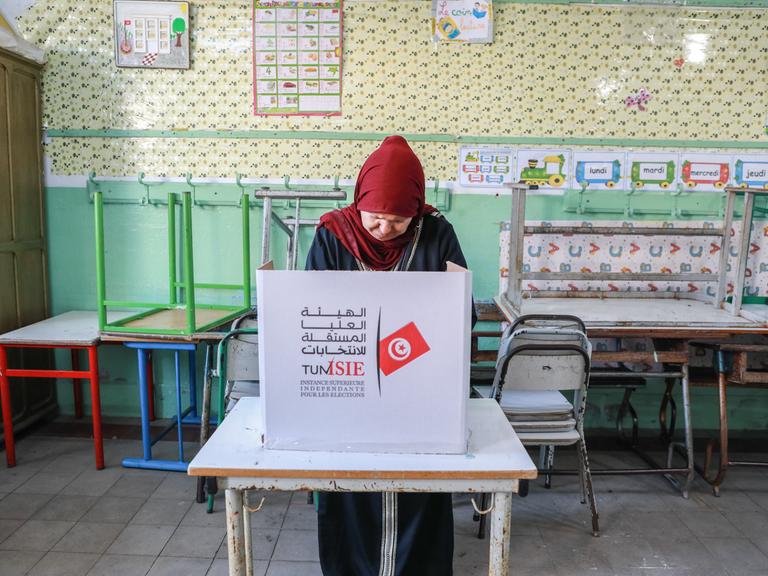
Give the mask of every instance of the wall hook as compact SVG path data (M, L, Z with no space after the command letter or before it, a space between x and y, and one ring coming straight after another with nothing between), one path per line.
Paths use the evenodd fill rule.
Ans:
M339 174L334 177L334 191L337 191L341 189L339 185L340 178ZM335 204L335 208L337 209L341 209L342 207L342 202L340 201L336 201Z
M248 193L246 187L242 184L241 180L242 178L242 174L236 172L235 177L235 185L239 188L241 192L240 196L238 200L238 206L242 206L243 198L245 195L246 197Z
M196 186L192 182L192 173L185 173L185 180L187 184L191 189L192 197L192 205L197 206L198 204L196 198Z
M635 194L636 190L635 182L631 182L629 191L625 191L626 199L626 204L624 212L625 217L630 218L634 216L634 211L631 205L632 201L632 196Z
M577 214L585 214L585 209L583 205L583 198L589 184L585 181L580 183L579 200L578 199Z
M95 171L90 171L87 176L87 186L86 186L88 197L89 202L93 202L93 196L95 191L99 188L99 184L95 180L96 175Z
M144 181L145 173L141 171L138 175L138 181L140 185L144 186L145 190L145 193L140 200L140 204L143 205L151 204L150 191L150 183Z
M683 192L682 184L678 183L676 189L670 191L670 195L672 196L673 200L673 205L670 214L672 218L677 218L681 217L681 211L678 207L678 202L679 198Z
M236 172L235 177L235 183L244 193L246 189L242 182L241 183L242 178L242 174Z

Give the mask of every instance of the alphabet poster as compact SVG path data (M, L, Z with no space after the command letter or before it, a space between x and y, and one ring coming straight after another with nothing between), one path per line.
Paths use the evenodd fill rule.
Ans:
M254 1L253 26L254 74L254 115L341 115L342 5L341 1L293 1Z
M434 42L459 42L492 43L493 39L493 19L492 0L432 0L432 33Z

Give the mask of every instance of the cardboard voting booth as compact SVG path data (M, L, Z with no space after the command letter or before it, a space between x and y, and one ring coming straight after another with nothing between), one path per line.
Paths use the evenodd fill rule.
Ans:
M264 408L265 447L275 449L416 453L465 453L467 444L466 403L468 395L471 318L471 272L451 264L448 272L257 271L260 379Z

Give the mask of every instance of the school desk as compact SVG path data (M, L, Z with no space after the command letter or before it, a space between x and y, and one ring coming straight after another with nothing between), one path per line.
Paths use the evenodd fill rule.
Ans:
M101 423L97 347L100 341L96 311L71 311L0 335L0 401L2 405L3 426L5 438L7 466L11 467L16 465L10 390L10 378L18 377L35 378L73 378L73 391L76 417L82 417L82 398L79 379L86 379L90 381L92 420L96 469L104 469L104 461ZM11 348L70 349L72 365L71 369L23 369L8 367L7 352L5 351ZM88 369L80 371L78 354L80 350L86 350L88 355Z
M198 413L196 377L196 350L199 343L207 347L214 341L223 337L226 332L199 332L185 337L132 334L102 334L102 339L106 342L122 343L126 347L137 351L138 383L141 424L142 446L142 456L135 458L125 458L122 462L123 467L181 472L186 472L188 464L184 457L182 425L200 425L200 417ZM154 418L151 354L160 350L171 351L174 356L174 377L176 413L172 421L153 438L151 434L150 423ZM178 460L160 459L153 456L152 447L174 428L177 432L177 442ZM188 360L188 370L189 404L186 408L182 407L182 382L180 354L186 353Z
M666 465L661 466L636 446L631 446L650 467L642 468L592 470L592 475L613 474L663 474L687 497L694 473L693 433L690 410L688 343L693 340L730 338L740 334L768 334L768 326L731 314L704 301L671 297L645 298L622 297L606 298L569 297L566 292L562 297L524 298L520 310L515 309L504 294L494 299L506 321L512 321L520 315L535 314L572 314L580 317L586 326L589 338L607 338L619 341L624 338L649 338L653 344L652 349L643 351L593 351L592 362L662 364L662 370L657 372L635 372L635 376L665 378L666 386L659 412L660 435L667 443L668 452ZM674 442L674 411L673 390L676 382L680 382L683 404L683 442ZM627 372L592 372L592 377L625 378ZM682 456L683 465L673 466L672 462L675 451ZM667 422L666 412L672 406L671 424Z
M716 376L716 385L718 389L719 419L719 435L717 440L710 438L705 450L705 460L703 466L696 466L697 470L712 487L715 496L720 496L720 487L725 478L728 466L768 466L768 461L731 460L729 455L728 430L727 387L768 387L768 373L761 369L751 370L749 366L749 354L765 355L768 351L768 341L759 338L749 342L732 340L691 342L692 348L712 349ZM717 469L714 473L710 471L714 453L719 450L719 459ZM695 381L694 385L703 386L711 385L708 380Z
M381 454L341 452L266 450L262 443L263 424L260 398L245 397L241 399L189 465L188 475L218 477L225 488L229 566L229 576L246 575L245 548L251 535L244 530L243 493L247 490L396 492L437 492L492 493L491 529L489 575L506 576L509 572L509 551L511 511L511 494L517 492L519 480L536 478L537 470L497 403L488 399L470 399L467 404L467 421L470 432L468 453L459 455L413 454Z

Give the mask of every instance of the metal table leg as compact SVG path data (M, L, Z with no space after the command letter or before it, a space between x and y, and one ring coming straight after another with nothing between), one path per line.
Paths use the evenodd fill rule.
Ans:
M90 346L87 348L88 354L88 371L90 384L91 400L92 421L94 440L94 445L96 468L100 470L105 467L104 458L100 396L98 355L96 346Z
M72 382L75 418L80 419L83 415L82 390L81 381L77 378L73 378ZM71 367L73 371L80 371L79 354L79 349L73 347L70 351Z
M685 450L687 458L687 465L688 471L682 487L682 491L683 497L688 498L689 489L694 477L694 465L693 436L690 401L689 370L688 363L681 366L683 374L681 381L683 400L683 406L685 433Z
M181 375L179 353L184 352L194 352L196 345L192 343L124 342L125 346L137 350L138 362L139 395L140 400L143 458L125 458L122 462L123 467L173 471L186 473L189 463L184 461L183 449L182 422L185 416L191 411L191 406L182 411L181 398ZM175 383L176 399L176 412L175 422L172 422L153 439L150 428L149 389L147 379L147 373L148 355L150 350L171 350L174 354ZM160 460L152 458L152 446L174 428L177 428L178 460Z
M489 576L507 576L509 573L509 557L510 535L511 511L511 493L503 492L498 492L494 494L494 507L491 513L491 519L489 561Z
M11 408L10 385L8 375L7 355L5 347L0 344L0 404L2 408L3 424L7 466L12 467L16 465L15 448L13 433L12 414Z
M715 349L714 354L717 376L717 381L719 405L719 440L710 439L705 450L705 459L703 467L697 467L697 469L706 482L711 485L715 496L720 496L720 486L725 477L729 463L728 446L727 386L729 365L727 353L719 349ZM715 447L719 447L719 459L717 473L713 476L710 472Z
M251 535L244 532L243 513L243 491L238 489L228 488L225 492L226 513L227 525L227 538L229 569L229 576L246 576L245 548L244 538Z

